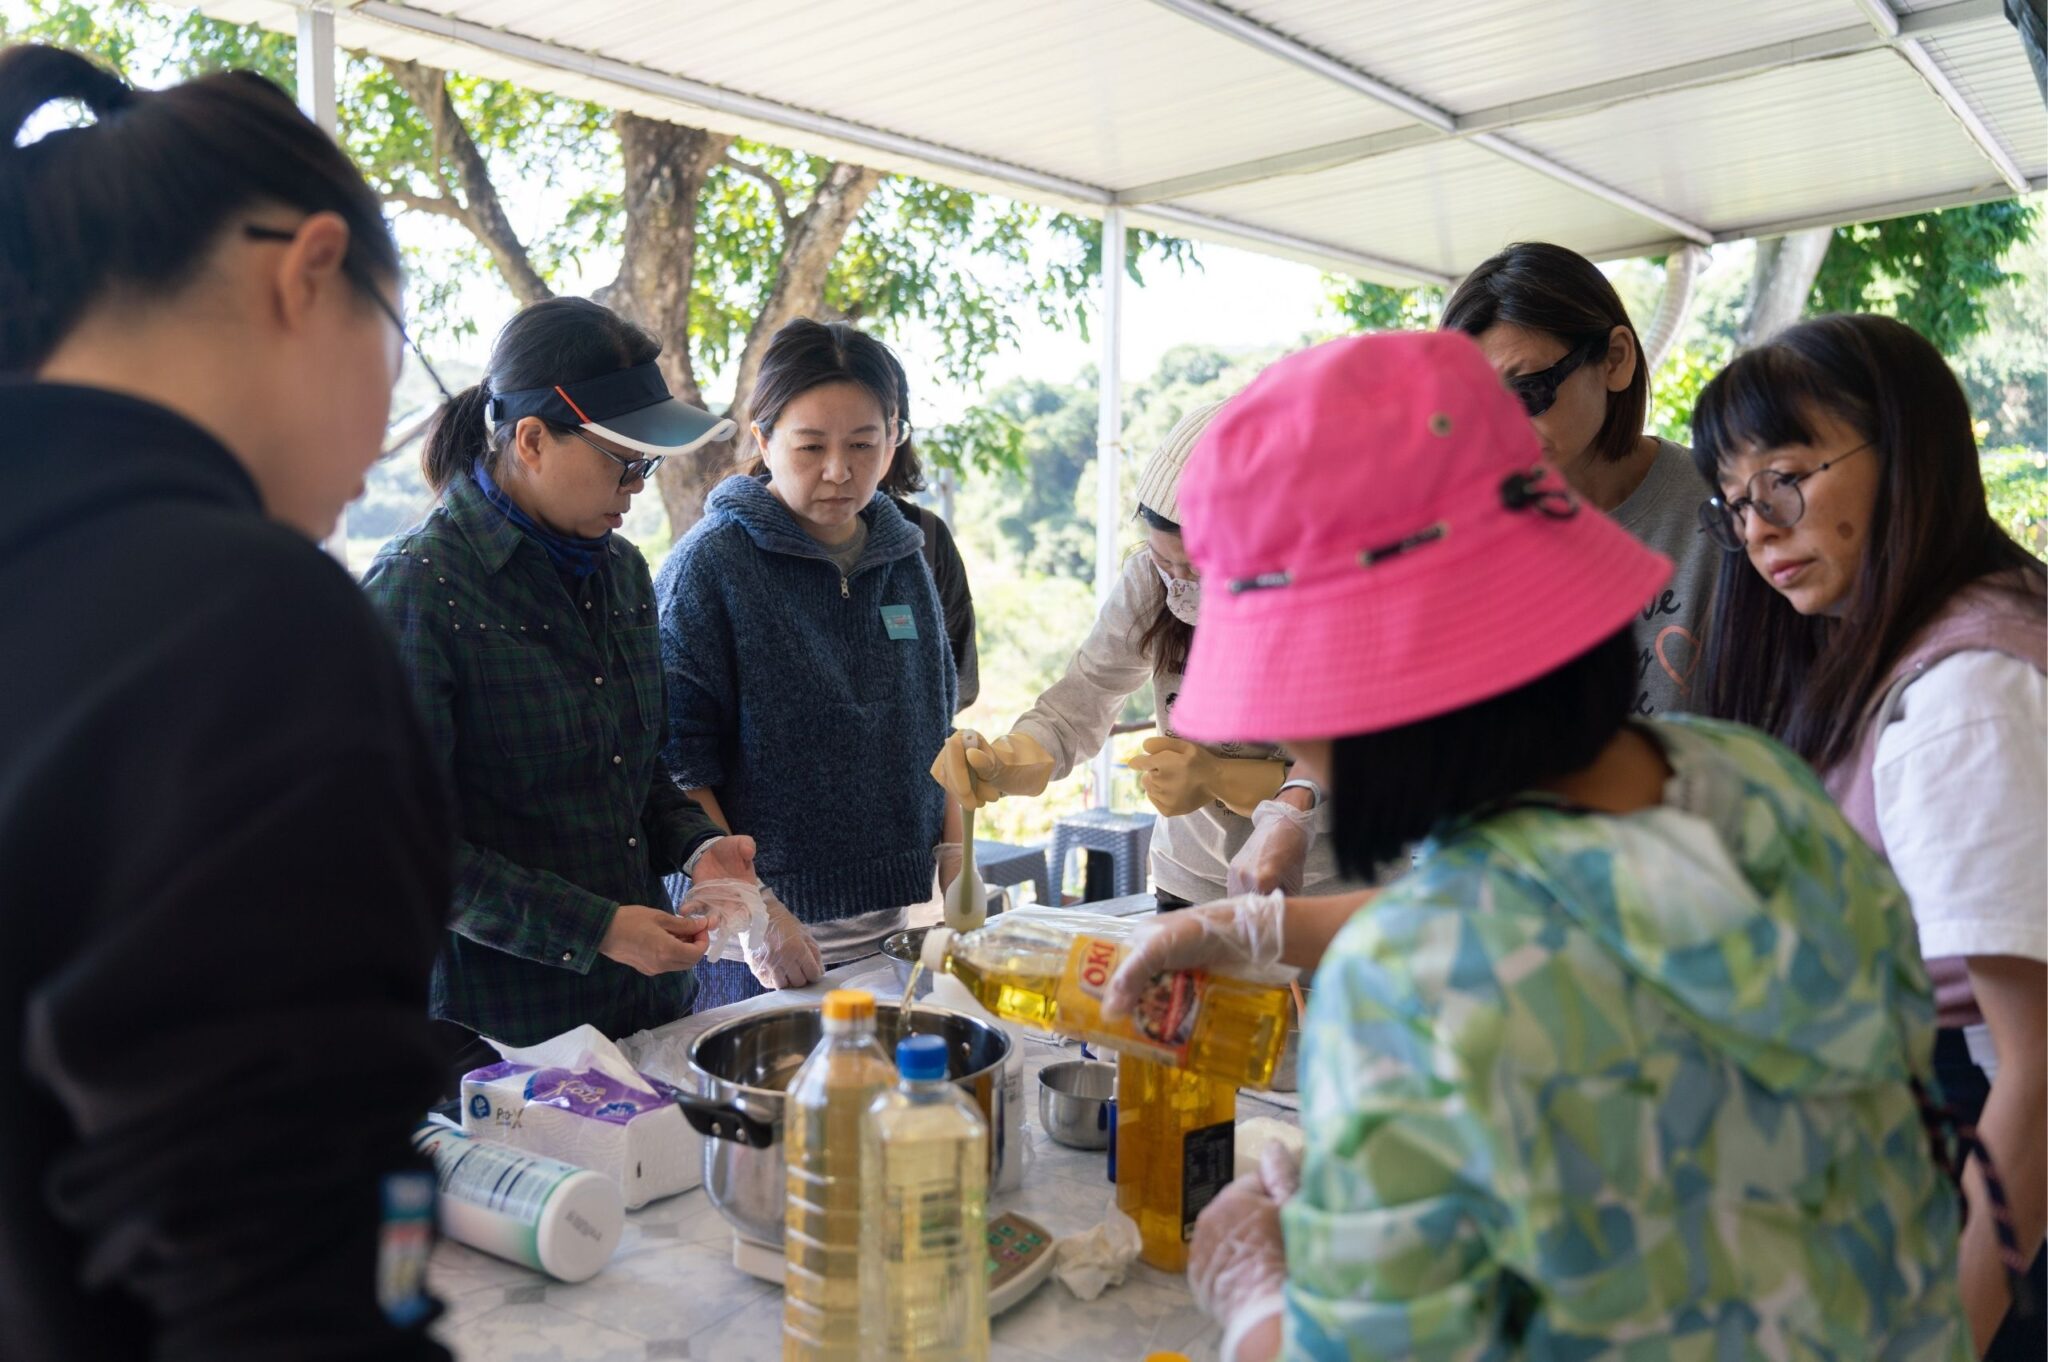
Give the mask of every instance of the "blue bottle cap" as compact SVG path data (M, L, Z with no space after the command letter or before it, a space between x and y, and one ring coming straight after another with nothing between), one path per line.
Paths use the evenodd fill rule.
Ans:
M912 1081L943 1080L947 1075L947 1046L942 1037L931 1035L916 1035L899 1040L896 1053L897 1065L901 1078Z

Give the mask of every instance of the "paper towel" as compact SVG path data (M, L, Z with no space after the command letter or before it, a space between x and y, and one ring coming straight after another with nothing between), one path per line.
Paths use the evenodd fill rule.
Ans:
M1080 1301L1093 1301L1106 1287L1121 1284L1141 1248L1141 1236L1137 1223L1116 1205L1114 1192L1109 1197L1105 1220L1091 1229L1059 1239L1056 1243L1054 1273Z
M688 1125L670 1087L635 1071L609 1039L587 1024L535 1046L518 1048L495 1044L505 1061L465 1074L462 1085L463 1129L473 1137L489 1139L600 1172L618 1184L625 1205L630 1209L701 1184L703 1139Z

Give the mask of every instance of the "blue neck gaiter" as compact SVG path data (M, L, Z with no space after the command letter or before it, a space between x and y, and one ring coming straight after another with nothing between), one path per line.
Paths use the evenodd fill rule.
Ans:
M472 467L472 473L485 498L523 532L543 548L558 569L578 578L588 577L599 569L609 548L610 532L596 538L579 538L560 534L540 524L519 507L493 480L483 462L479 460Z

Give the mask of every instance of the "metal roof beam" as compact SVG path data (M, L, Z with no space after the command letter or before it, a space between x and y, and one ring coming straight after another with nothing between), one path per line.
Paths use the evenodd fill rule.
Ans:
M864 148L923 161L1010 186L1104 207L1114 196L1104 188L920 139L562 46L464 20L381 0L357 0L351 12L396 27L629 89L798 132L827 137Z
M960 172L1034 196L1047 196L1107 209L1116 197L1106 188L708 84L385 0L356 0L351 12L388 25L604 83L775 126L796 134L807 133ZM1260 244L1316 259L1336 269L1358 269L1441 285L1450 279L1440 271L1213 215L1161 205L1145 205L1143 215L1206 233Z
M1153 0L1158 5L1295 66L1318 75L1394 109L1446 136L1457 131L1457 118L1448 111L1399 90L1358 69L1207 0ZM1592 178L1543 154L1488 132L1471 136L1471 143L1669 229L1703 246L1711 241L1710 231L1623 190Z
M1446 133L1432 127L1407 127L1291 151L1125 189L1116 196L1121 203L1138 204L1214 191L1283 175L1311 173L1434 142L1503 130L1524 123L1577 116L1633 100L1755 75L1792 65L1879 50L1894 43L1868 25L1857 25L1484 108L1455 116L1455 131ZM1900 43L1940 35L2003 20L2001 0L1956 0L1952 3L1898 17Z
M1145 217L1216 235L1226 235L1301 255L1312 256L1344 268L1408 277L1443 287L1455 282L1456 276L1390 258L1231 219L1227 219L1170 204L1135 205L1132 211Z
M2026 193L2027 178L2008 149L1983 120L1980 114L1942 69L1920 39L1927 34L1921 28L1908 34L1904 17L1894 10L1888 0L1855 0L1868 17L1872 28L1902 55L1961 124L1967 135L2015 193Z

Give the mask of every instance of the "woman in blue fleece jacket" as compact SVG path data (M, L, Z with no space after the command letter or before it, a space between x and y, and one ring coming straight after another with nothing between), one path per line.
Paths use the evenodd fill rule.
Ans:
M755 837L760 881L799 919L828 967L870 953L932 894L935 863L947 883L958 871L958 808L926 773L950 728L957 683L938 594L922 555L923 536L878 489L904 431L890 355L884 345L846 324L798 319L777 332L763 361L750 402L757 472L727 479L711 493L704 518L671 552L656 582L671 737L664 754L670 775L728 829ZM698 1010L751 996L778 982L778 973L757 949L748 963L728 958L699 967Z

